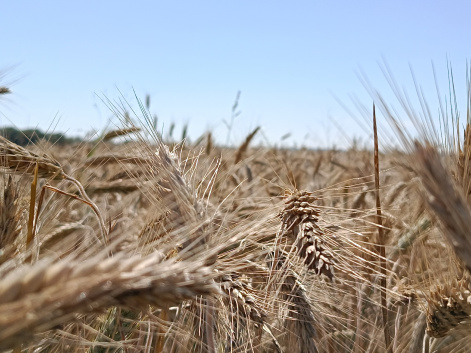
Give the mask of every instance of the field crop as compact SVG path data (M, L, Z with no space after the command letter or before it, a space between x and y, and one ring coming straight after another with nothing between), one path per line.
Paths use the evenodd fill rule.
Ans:
M238 148L216 146L210 133L196 143L165 141L154 129L124 122L122 129L105 133L98 140L57 146L42 140L26 149L0 137L0 352L289 352L300 353L385 352L467 352L470 346L471 282L470 188L471 178L471 132L469 116L464 131L456 130L445 140L427 123L414 140L398 128L402 149L379 151L377 164L374 149L322 150L253 147L254 130Z

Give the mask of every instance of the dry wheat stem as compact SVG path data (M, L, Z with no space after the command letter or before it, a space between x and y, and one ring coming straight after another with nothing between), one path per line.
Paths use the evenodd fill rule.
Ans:
M375 177L375 188L376 210L376 222L378 225L378 242L377 249L379 256L379 263L381 275L380 279L381 293L381 303L383 327L385 344L388 353L392 353L393 348L391 344L391 339L389 330L387 300L386 294L387 290L387 276L385 247L386 241L382 224L381 210L380 195L379 191L380 187L379 180L379 159L378 138L376 117L375 110L375 106L373 103L373 121L374 143L374 155Z

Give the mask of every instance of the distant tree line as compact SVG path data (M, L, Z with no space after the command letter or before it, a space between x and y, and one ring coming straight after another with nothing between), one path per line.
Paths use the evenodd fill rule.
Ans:
M11 127L0 128L0 135L17 144L23 146L36 143L40 140L45 140L51 143L61 145L68 144L81 141L81 139L76 137L74 138L67 137L63 134L59 133L46 133L38 129L29 129L21 130Z

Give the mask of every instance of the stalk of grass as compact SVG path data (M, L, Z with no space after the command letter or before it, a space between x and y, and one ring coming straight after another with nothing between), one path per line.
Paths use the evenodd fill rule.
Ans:
M385 249L386 240L384 236L384 232L382 224L381 205L380 199L379 168L379 159L378 138L376 118L375 110L375 106L373 103L373 121L374 143L374 156L375 178L375 188L376 210L376 222L378 226L378 244L377 249L379 256L379 264L381 276L380 278L381 296L381 302L382 318L384 338L386 348L389 353L392 353L391 339L389 329L388 317L387 298L386 299L387 287L386 258Z
M28 228L26 243L28 245L33 241L34 235L33 222L34 224L34 218L36 199L36 193L38 177L38 165L36 162L36 166L34 170L33 180L31 184L30 205L29 211Z

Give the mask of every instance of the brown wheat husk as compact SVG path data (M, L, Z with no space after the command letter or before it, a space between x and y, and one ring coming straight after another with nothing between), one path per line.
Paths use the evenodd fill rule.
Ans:
M77 188L82 198L75 197L71 194L56 188L49 185L44 186L56 192L73 197L80 200L90 206L98 218L100 225L100 229L105 242L108 243L107 234L107 229L102 215L96 204L90 199L82 185L78 180L65 173L60 163L55 160L51 157L45 154L41 155L31 152L0 136L0 167L6 168L9 172L17 174L30 174L34 175L32 189L36 189L37 178L41 178L66 180L74 184ZM34 210L34 203L30 204L31 210ZM28 243L32 240L31 233L28 238ZM32 195L31 200L35 201L35 195ZM34 212L30 212L32 216Z

